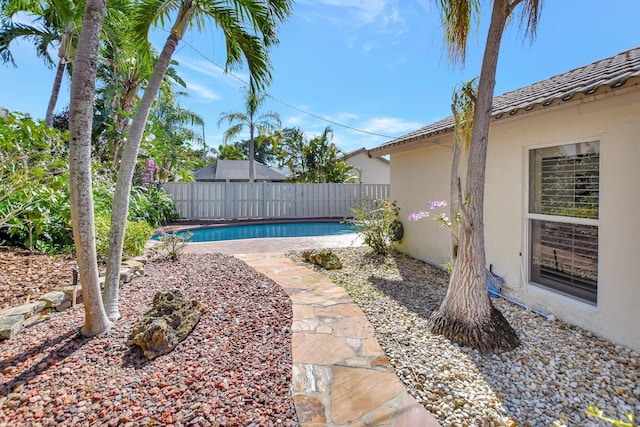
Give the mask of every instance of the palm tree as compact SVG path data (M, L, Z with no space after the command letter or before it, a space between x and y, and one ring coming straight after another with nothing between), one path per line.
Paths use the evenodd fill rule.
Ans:
M226 121L230 126L223 134L223 142L226 144L229 140L238 136L247 128L249 132L249 182L254 182L255 170L254 164L255 158L255 137L263 137L278 130L281 126L280 116L275 112L269 110L257 117L258 111L264 102L266 96L256 94L251 86L247 91L245 107L245 112L230 112L222 113L218 122L219 127Z
M246 160L245 152L243 154L242 148L237 144L225 144L219 146L217 160Z
M458 207L462 218L459 234L459 245L456 262L447 293L440 307L431 317L432 331L464 345L468 345L484 351L504 351L513 349L520 344L517 334L491 302L486 289L486 260L484 242L483 208L487 147L498 56L503 32L516 7L520 6L521 22L525 24L526 34L534 37L543 0L494 0L475 103L467 172L464 194L458 190ZM451 58L464 63L467 41L472 20L479 10L480 0L440 0L447 44Z
M180 168L185 170L192 169L191 154L191 142L202 146L202 135L194 131L193 126L204 127L204 119L189 109L180 106L176 99L176 94L170 89L163 90L150 113L151 131L153 135L153 139L144 150L148 155L154 159L158 167L157 175L160 182L165 182L177 178L176 169Z
M107 139L108 151L112 171L117 170L121 156L121 151L131 124L131 119L140 100L139 93L150 77L156 57L149 43L134 43L132 35L132 20L128 14L129 18L120 22L120 27L130 29L115 34L104 41L101 46L101 60L98 67L98 77L102 84L97 93L101 97L103 109L100 114L104 117L108 130L104 132L103 137ZM171 66L167 70L160 90L172 92L172 86L174 82L186 87L185 82L179 77L175 68Z
M37 0L9 0L3 9L7 21L0 30L0 57L5 63L10 62L15 65L14 59L9 46L14 40L23 39L32 41L36 48L36 54L43 59L48 66L54 66L54 61L49 52L50 47L58 44L58 62L56 74L46 113L45 120L48 126L52 128L54 111L57 101L63 76L67 65L71 62L76 41L83 4L70 0L57 0L53 2L41 2ZM25 13L33 19L33 25L12 22L11 20L19 13Z
M171 16L175 16L175 20L165 44L158 58L130 128L126 145L123 150L115 189L110 232L110 250L107 267L104 297L108 316L112 319L119 319L118 298L119 273L132 179L140 146L148 116L176 47L187 29L193 25L202 30L207 22L212 22L225 35L226 49L226 68L230 69L241 64L243 57L246 61L254 87L260 88L267 84L271 78L268 48L278 42L276 31L279 24L289 16L293 0L266 0L258 2L251 0L228 0L216 2L189 0L142 0L133 16L137 22L136 33L141 44L146 42L151 25L163 22Z
M92 186L91 179L91 132L99 38L107 2L100 0L87 0L84 15L83 27L78 42L74 66L75 72L72 78L70 102L69 123L70 133L69 154L70 201L74 240L82 288L85 313L85 322L80 333L86 336L94 336L107 330L113 325L108 318L102 301L98 279L98 270L96 252Z
M358 176L351 173L359 169L349 164L344 160L344 154L331 141L333 134L331 127L325 127L322 133L310 139L306 139L299 128L285 129L283 137L283 144L281 150L281 161L290 168L294 181L308 183L339 183L354 182Z
M458 187L460 180L458 174L458 170L461 156L463 152L467 153L471 142L471 137L474 111L477 89L477 77L465 83L453 94L451 107L454 120L454 142L450 180L450 202L449 207L450 229L450 266L455 265L459 243L458 238L459 226L458 215L459 211L458 194Z
M304 133L301 128L286 128L276 133L279 150L279 165L282 167L287 165L293 176L305 170L306 168L302 154L306 143L304 137Z

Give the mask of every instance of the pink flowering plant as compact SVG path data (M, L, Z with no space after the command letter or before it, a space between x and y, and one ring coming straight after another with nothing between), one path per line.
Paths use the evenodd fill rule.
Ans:
M427 203L427 211L419 211L412 213L408 215L408 221L417 221L426 218L430 218L434 220L451 229L453 225L450 220L446 213L442 212L434 215L433 211L439 208L443 208L448 206L447 201L441 201L437 200L435 201L431 201ZM459 224L460 219L461 219L458 213L456 220Z

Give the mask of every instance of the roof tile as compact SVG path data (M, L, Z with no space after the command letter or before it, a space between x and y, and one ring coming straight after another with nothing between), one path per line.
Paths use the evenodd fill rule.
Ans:
M506 114L513 115L522 110L529 110L537 106L547 106L558 100L569 101L577 94L589 95L603 87L614 89L624 85L630 79L634 77L640 77L640 46L618 54L572 70L567 72L516 90L494 97L493 102L492 116L497 119ZM451 132L454 126L453 117L450 116L393 140L371 150L383 154L389 149L419 138L432 136L444 132Z

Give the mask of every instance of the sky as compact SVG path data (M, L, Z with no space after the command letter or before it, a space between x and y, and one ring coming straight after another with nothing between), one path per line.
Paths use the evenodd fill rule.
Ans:
M310 138L329 126L335 131L333 141L344 153L364 148L372 148L450 115L451 96L456 87L479 74L490 14L491 0L483 1L479 27L471 35L464 67L452 64L448 56L436 0L298 0L288 21L281 26L279 33L280 44L271 50L272 82L266 91L268 96L262 111L279 112L283 127L300 127ZM503 37L496 78L495 96L517 89L613 55L640 45L640 0L546 0L544 4L535 40L525 39L517 18L510 23ZM222 68L225 56L223 38L215 31L198 32L194 29L186 34L173 57L179 63L177 71L187 84L187 96L178 98L181 105L200 115L205 121L206 144L217 148L221 143L225 127L218 128L217 122L223 112L244 111L243 89L248 81L246 67L226 74ZM36 118L44 118L55 70L47 68L29 43L18 43L10 46L18 65L0 64L0 106L13 111L25 112ZM69 81L66 77L56 111L68 105ZM151 40L159 52L167 33L159 29L152 33Z

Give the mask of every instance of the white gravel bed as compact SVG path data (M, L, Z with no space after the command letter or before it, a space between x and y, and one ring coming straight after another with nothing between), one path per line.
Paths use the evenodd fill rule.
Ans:
M401 254L379 257L366 247L334 249L345 267L339 270L326 270L314 267L346 289L355 303L361 307L376 330L376 336L399 376L413 396L438 418L443 426L546 426L557 425L578 426L605 426L610 424L586 415L586 405L595 405L611 417L623 418L626 411L640 415L640 354L595 336L589 332L558 320L550 320L535 314L528 315L524 309L500 298L492 301L519 334L523 345L517 350L499 355L487 355L453 344L448 340L428 332L428 317L438 307L444 296L448 282L447 274L427 264ZM294 252L290 257L303 262Z

